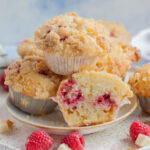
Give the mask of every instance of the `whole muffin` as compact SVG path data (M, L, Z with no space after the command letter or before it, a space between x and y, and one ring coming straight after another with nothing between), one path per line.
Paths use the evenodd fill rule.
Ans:
M6 73L6 77L5 84L9 86L10 88L10 95L13 102L16 105L21 109L27 112L37 114L35 113L40 113L40 111L50 111L51 107L47 107L52 104L53 106L52 96L53 98L56 94L61 78L60 76L56 75L50 71L44 63L43 58L36 56L29 56L27 57L26 57L22 60L17 61L9 66L5 72ZM40 107L38 110L38 104L39 103Z
M24 40L18 45L17 51L18 49L18 54L23 58L26 56L30 56L34 55L37 56L44 57L43 52L42 50L41 50L37 47L35 42L33 38L29 38Z
M96 61L98 56L102 56L110 50L111 44L111 40L108 35L109 35L109 31L105 28L103 24L99 24L95 21L91 19L87 19L80 17L76 14L75 13L71 13L69 14L61 15L57 17L50 20L36 30L35 35L34 35L36 43L38 44L40 48L44 50L45 59L49 68L54 72L58 74L67 75L78 71L82 68L93 66L94 65Z
M129 84L130 84L134 91L137 95L139 99L141 106L143 110L144 111L150 113L150 63L143 65L142 67L135 72L133 76L131 76L129 80Z

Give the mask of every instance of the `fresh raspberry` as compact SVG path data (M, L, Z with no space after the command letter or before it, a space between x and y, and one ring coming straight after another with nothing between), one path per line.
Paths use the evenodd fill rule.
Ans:
M150 136L150 127L146 124L143 123L139 121L136 121L132 123L130 127L130 137L132 138L133 142L135 142L139 134L144 134L142 135Z
M6 75L4 72L1 76L1 84L4 90L8 91L9 89L7 85L5 85L5 81Z
M29 136L25 145L26 149L27 150L48 150L52 145L54 141L47 133L41 130L36 130L38 131L35 131Z
M73 150L83 150L85 146L84 138L82 134L80 132L76 131L73 132L67 136L65 137L61 140L61 144L64 143Z

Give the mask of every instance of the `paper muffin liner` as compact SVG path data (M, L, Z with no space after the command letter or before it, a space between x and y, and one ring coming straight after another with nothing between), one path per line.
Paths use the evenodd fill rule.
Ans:
M18 108L23 111L34 115L42 115L50 113L57 105L57 103L55 103L52 99L46 100L41 100L33 98L27 96L22 94L22 93L14 91L11 86L10 88L9 86L9 91L12 103Z
M139 102L141 107L143 111L150 114L150 97L147 97L137 94L138 99L139 97Z
M45 61L50 70L57 74L63 75L67 75L71 74L75 72L78 72L80 69L85 68L91 66L95 64L97 60L97 56L89 57L88 58L84 57L76 57L72 58L60 56L55 56L54 54L50 54L44 51L44 55Z

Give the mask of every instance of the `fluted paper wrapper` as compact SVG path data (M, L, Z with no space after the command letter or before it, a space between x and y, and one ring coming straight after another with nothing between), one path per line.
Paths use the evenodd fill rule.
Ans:
M97 56L90 57L86 58L82 57L73 57L75 58L70 57L56 56L52 54L50 54L44 51L44 55L45 61L50 70L57 74L64 75L69 75L75 72L77 72L81 69L91 66L95 64L97 60Z
M147 97L140 95L137 94L138 99L139 97L139 102L141 107L143 111L150 114L150 97Z
M9 91L12 103L18 108L25 112L35 115L42 115L50 113L57 105L52 99L48 100L41 100L32 98L15 91L10 87L9 86Z

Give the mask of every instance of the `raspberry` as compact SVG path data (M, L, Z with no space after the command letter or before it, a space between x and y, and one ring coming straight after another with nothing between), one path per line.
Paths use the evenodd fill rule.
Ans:
M51 32L50 28L47 32L48 33L50 33Z
M82 93L81 88L80 90L77 86L77 83L75 81L69 80L67 82L63 84L61 89L60 90L60 94L62 98L63 102L64 103L71 107L72 107L76 106L79 102L84 100L84 97Z
M118 106L114 100L112 99L111 98L110 94L106 94L108 93L104 94L98 97L94 103L92 104L95 106L99 104L105 107L106 110L109 111L111 109L112 105L117 108L118 108Z
M139 134L144 134L142 135L150 136L150 127L146 124L143 123L139 121L136 121L132 123L130 127L130 137L132 138L133 142L135 142Z
M80 132L76 131L73 132L67 136L65 137L61 140L61 144L64 143L73 150L83 150L85 146L84 138L82 134Z
M60 41L65 41L68 37L69 36L65 36L61 38Z
M40 73L39 74L47 76L48 74L46 71L42 70L38 72Z
M52 145L54 141L47 133L41 130L36 130L38 131L35 131L29 136L25 145L26 149L27 150L48 150Z
M4 90L8 91L9 89L7 85L5 85L5 81L6 75L4 72L1 76L1 84Z

